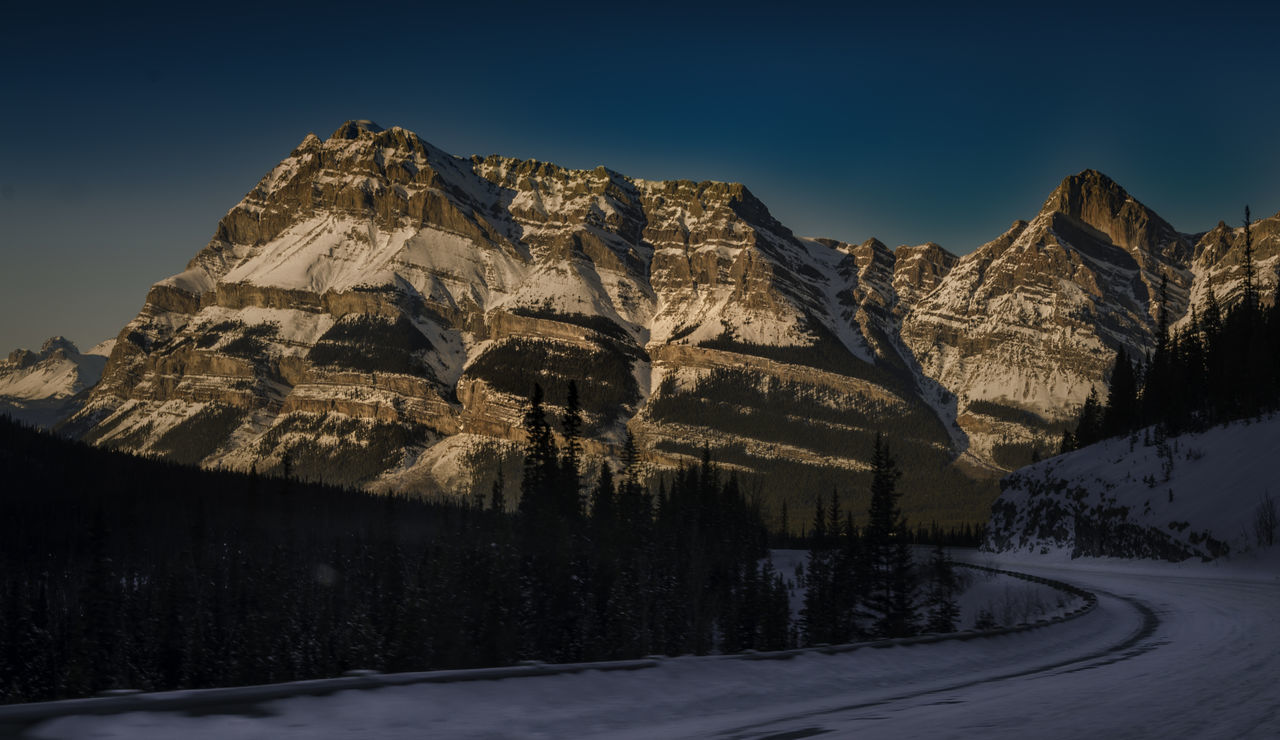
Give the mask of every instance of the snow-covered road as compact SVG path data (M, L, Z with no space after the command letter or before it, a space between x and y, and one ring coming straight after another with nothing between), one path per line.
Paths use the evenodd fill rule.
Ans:
M198 738L427 737L456 738L630 738L977 737L1280 737L1280 583L1275 574L1205 566L1180 567L1138 563L1049 563L1027 560L994 564L1077 584L1098 593L1098 608L1078 619L1038 630L971 641L865 650L837 655L808 654L788 661L748 661L706 658L671 659L654 669L399 687L272 701L255 716L136 713L105 717L71 717L51 721L31 730L34 737Z
M1278 578L1198 568L1178 570L1157 565L1073 564L1050 567L1025 561L1001 566L1083 585L1099 595L1099 609L1075 624L1053 629L1079 634L1080 628L1107 622L1095 635L1082 636L1078 649L1055 653L1048 645L1028 652L1025 664L998 678L984 674L936 691L921 686L888 699L851 701L847 706L746 726L726 737L802 737L812 734L866 737L1151 737L1280 738L1280 586Z

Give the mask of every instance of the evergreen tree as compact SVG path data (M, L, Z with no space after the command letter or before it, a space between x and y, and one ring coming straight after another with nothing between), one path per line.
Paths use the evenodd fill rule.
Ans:
M1105 436L1109 437L1127 432L1137 422L1137 396L1138 390L1137 379L1125 350L1122 346L1117 352L1116 358L1110 378L1107 405L1103 415L1102 429Z
M552 515L556 507L552 499L558 476L557 452L551 429L547 421L543 404L544 399L543 390L539 384L535 384L523 420L523 426L527 436L519 510L523 518L536 521Z
M1098 399L1096 389L1091 387L1089 396L1087 397L1082 409L1078 425L1072 436L1074 449L1092 444L1102 438L1103 420L1103 409Z
M575 381L570 380L568 385L566 405L561 421L564 440L564 449L561 461L560 482L562 515L573 520L582 513L583 506L580 498L581 478L580 472L582 416L577 385Z
M616 495L612 471L608 463L602 462L596 484L592 493L590 516L598 537L604 537L611 536L616 520Z
M760 623L760 633L757 649L766 650L782 650L790 647L790 603L789 594L781 576L774 569L771 560L766 560L762 566L760 579L766 592L764 610Z
M581 614L580 595L574 576L575 523L580 509L577 490L568 491L565 461L560 458L542 406L543 394L541 386L535 384L524 419L527 439L519 514L523 601L522 620L522 653L526 658L552 661L573 659L578 646L576 621Z
M631 430L627 429L621 457L624 485L628 485L636 482L638 474L639 455L636 446L634 436Z
M874 620L873 630L879 637L907 637L916 631L915 601L917 588L907 526L899 508L896 482L901 473L881 435L877 433L872 458L872 477L869 516L864 545L868 567L869 588L865 603L870 617Z
M1212 285L1210 284L1206 301L1206 306L1204 314L1203 333L1207 345L1209 345L1209 338L1216 339L1222 335L1222 312Z
M1073 432L1069 429L1063 431L1059 446L1058 454L1065 454L1080 448Z
M959 608L955 598L958 585L951 561L940 542L934 548L930 563L930 587L927 603L927 620L924 631L934 633L946 633L955 631L959 615Z
M829 642L831 616L830 595L832 588L827 526L827 511L820 500L815 509L804 581L806 588L803 606L801 612L801 625L807 645Z

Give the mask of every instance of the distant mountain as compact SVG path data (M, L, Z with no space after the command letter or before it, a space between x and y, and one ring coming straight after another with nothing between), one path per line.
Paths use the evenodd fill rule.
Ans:
M906 503L919 518L979 518L993 494L988 481L1050 446L1092 388L1101 390L1116 347L1141 354L1152 345L1161 281L1168 279L1168 312L1181 317L1201 275L1231 275L1213 235L1184 236L1104 176L1090 170L1062 181L1036 217L961 258L932 243L891 249L873 238L861 244L798 237L742 184L634 179L601 167L588 171L502 157L455 158L405 130L353 120L323 140L311 134L220 220L213 238L183 272L154 284L140 314L124 328L88 404L61 428L97 444L206 465L278 471L287 460L300 475L380 489L462 493L487 488L499 462L516 477L522 407L534 381L544 385L553 408L563 404L568 380L577 379L588 416L586 455L594 462L615 456L629 430L653 473L709 452L725 466L761 477L764 494L806 508L834 485L861 494L873 435L886 431L905 470Z
M108 340L82 354L71 341L56 335L46 341L38 351L19 349L12 351L0 365L0 412L31 425L48 427L56 425L79 410L87 398L87 391L99 381L114 339Z

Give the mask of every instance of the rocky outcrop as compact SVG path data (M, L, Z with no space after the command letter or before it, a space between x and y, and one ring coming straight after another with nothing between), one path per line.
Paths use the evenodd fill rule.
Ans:
M929 242L918 246L899 246L894 252L893 288L899 299L897 311L900 315L920 302L921 298L934 290L955 266L959 258L935 243Z

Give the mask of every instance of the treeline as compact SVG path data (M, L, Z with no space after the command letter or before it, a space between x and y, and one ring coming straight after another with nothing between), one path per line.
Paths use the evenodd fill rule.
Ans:
M1167 285L1162 283L1155 349L1140 363L1134 363L1123 350L1118 351L1105 402L1092 393L1087 400L1075 429L1064 433L1061 451L1070 451L1109 437L1132 433L1153 425L1158 435L1175 435L1187 431L1199 431L1220 423L1256 416L1280 407L1280 300L1263 307L1256 287L1248 209L1246 207L1243 260L1243 285L1239 302L1223 310L1211 288L1204 306L1192 306L1189 321L1171 333L1164 307L1167 303Z
M957 602L959 587L951 562L939 541L926 569L914 562L912 534L898 504L896 482L901 474L884 440L877 435L872 458L871 502L866 527L856 527L852 513L841 508L839 496L833 493L829 506L816 506L810 537L810 547L804 575L805 593L799 628L803 644L838 644L869 637L904 637L926 632L944 633L957 630L960 611Z
M100 450L35 432L7 420L0 422L0 474L7 483L0 499L0 702L31 701L90 695L108 689L168 690L320 678L355 669L402 671L501 665L521 660L571 661L787 647L792 641L787 589L768 563L765 527L732 478L721 476L709 460L681 471L650 493L635 482L633 452L618 477L606 466L588 491L582 483L576 393L572 388L558 447L536 394L525 419L529 435L519 505L508 508L501 480L486 502L373 497L362 492L282 478L202 470Z
M986 531L985 525L964 524L942 527L936 521L926 525L907 526L906 537L910 543L917 546L932 545L936 546L976 548L982 544ZM813 521L805 522L796 534L790 520L789 506L783 501L778 527L770 530L769 541L771 547L789 549L810 549L815 542L812 533ZM838 491L833 489L831 495L837 509L841 508L841 501ZM847 528L856 535L857 529L850 520ZM820 503L818 509L824 505Z
M384 496L281 477L204 470L88 447L0 419L0 474L7 484L0 498L0 702L33 701L84 696L111 689L165 690L265 683L335 676L352 669L395 671L496 666L527 660L558 662L760 650L954 628L954 580L941 549L927 572L912 562L912 535L897 505L897 466L877 438L868 524L859 531L835 500L814 520L802 620L792 620L791 591L768 559L768 536L756 505L706 457L649 489L638 484L635 447L628 440L619 472L605 464L584 477L576 387L570 384L556 436L536 389L523 420L528 437L516 502L507 502L508 487L500 476L486 499L438 500Z

